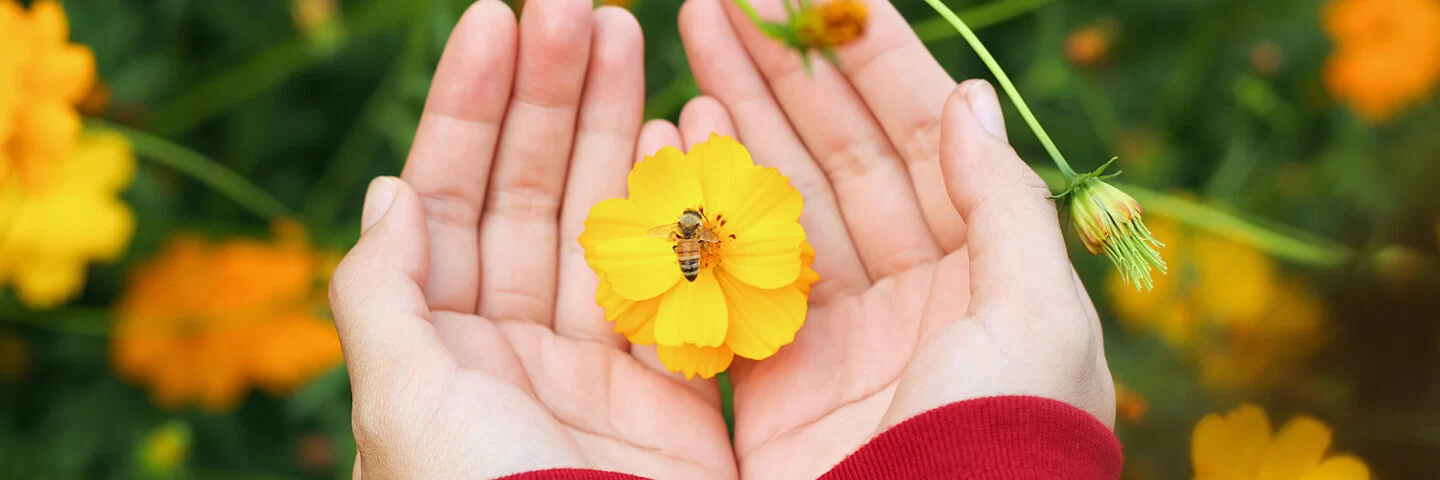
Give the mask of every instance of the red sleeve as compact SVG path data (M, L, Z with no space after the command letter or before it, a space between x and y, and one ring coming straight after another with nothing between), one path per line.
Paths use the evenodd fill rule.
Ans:
M1007 396L977 399L953 403L918 415L878 435L823 476L825 480L892 478L953 478L960 476L971 479L1040 479L1113 480L1119 478L1123 459L1120 445L1109 429L1088 413L1058 401L1036 397ZM640 478L630 475L590 470L558 469L524 473L505 478L512 480L628 480Z

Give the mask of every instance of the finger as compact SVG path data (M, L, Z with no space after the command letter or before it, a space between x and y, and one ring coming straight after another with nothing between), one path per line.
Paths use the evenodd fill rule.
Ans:
M645 157L650 156L667 146L681 145L681 136L675 125L665 120L652 120L644 124L637 140L637 147L632 163L640 163Z
M502 119L510 96L515 58L516 28L513 14L502 2L478 2L469 8L452 33L437 70L402 177L413 186L423 200L433 250L445 253L429 270L430 277L426 293L431 309L469 313L474 311L479 278L477 226Z
M336 268L330 286L330 302L349 374L358 400L399 377L401 372L418 370L415 365L441 361L444 348L428 321L429 313L424 292L428 275L430 246L426 226L426 215L419 196L406 183L391 177L381 177L372 182L367 195L363 216L364 231L356 245Z
M591 0L531 0L522 13L519 54L514 91L505 121L492 180L480 225L481 280L478 313L495 321L517 319L548 325L552 324L556 289L558 238L558 218L582 88L590 50L592 7Z
M1074 307L1052 299L1070 298L1076 293L1071 283L1072 273L1054 203L1047 198L1050 192L1043 180L1018 157L1008 143L983 127L977 116L985 113L984 103L999 104L994 89L976 79L960 85L946 103L942 122L941 157L946 186L955 207L968 225L968 251L970 262L970 283L973 295L969 313L975 316L990 305L1008 306L1011 313L1016 308L1044 309L1057 304L1069 309Z
M941 252L925 220L908 171L864 103L842 75L828 62L815 60L807 72L798 53L761 33L737 5L728 2L729 22L758 69L768 81L770 89L811 153L828 178L859 254L873 279L884 278L939 259ZM762 16L780 19L787 14L781 0L758 0L753 3ZM720 30L719 22L708 22L710 30Z
M679 128L681 138L687 152L697 144L708 140L712 134L731 136L736 136L735 128L726 109L718 100L708 96L700 96L688 102L683 108L679 117Z
M719 0L690 0L681 8L680 31L691 66L701 91L723 103L732 117L738 134L758 164L779 169L801 193L806 202L801 222L817 254L813 267L820 275L821 281L813 286L810 298L811 304L823 304L839 295L862 292L870 286L869 276L859 256L828 180L795 134L784 114L771 96L763 78L755 68L729 26Z
M869 20L864 34L855 42L837 50L840 68L883 128L890 141L904 158L926 219L937 240L947 253L965 244L964 223L951 204L944 185L939 153L940 122L943 105L956 83L940 65L891 3L883 0L866 0L869 12ZM999 124L999 136L1004 137L1003 117Z
M554 328L557 334L575 339L590 340L622 349L627 343L604 319L604 311L594 302L599 279L588 266L578 239L590 210L598 201L626 196L626 176L630 169L641 124L644 98L643 43L639 24L627 10L615 7L604 7L594 12L591 61L580 110L578 131L561 213L560 271Z

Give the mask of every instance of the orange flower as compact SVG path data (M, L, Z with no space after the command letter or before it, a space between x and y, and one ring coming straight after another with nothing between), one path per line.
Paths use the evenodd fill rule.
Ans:
M252 385L262 387L275 394L285 394L319 374L338 365L343 357L333 324L322 315L326 305L317 301L316 290L322 290L322 254L312 250L301 238L294 238L298 229L288 222L277 224L277 237L292 237L274 242L240 239L211 244L191 236L173 238L157 258L135 270L118 308L118 322L113 342L112 362L123 377L148 386L157 402L170 408L197 401L205 408L222 411L238 402Z
M1113 35L1112 29L1099 25L1091 25L1074 30L1066 36L1064 43L1067 59L1076 66L1085 67L1093 66L1103 61L1109 52Z
M96 76L93 54L87 46L68 43L68 21L60 3L48 0L37 1L27 11L13 0L0 0L0 59L0 181L4 181L13 172L28 186L43 185L50 164L68 158L79 138L82 125L76 107L92 89Z
M854 41L863 35L867 24L868 12L866 5L858 0L832 0L821 4L813 5L800 12L797 17L795 35L801 46L820 49L827 49L844 45Z
M1410 105L1426 99L1440 80L1440 0L1337 0L1326 6L1322 13L1323 27L1337 45L1325 70L1325 84L1332 94L1351 105L1364 120L1371 123L1383 122Z
M1143 395L1124 384L1117 382L1115 384L1116 402L1116 409L1117 417L1133 424L1141 422L1148 416L1149 404L1147 400Z

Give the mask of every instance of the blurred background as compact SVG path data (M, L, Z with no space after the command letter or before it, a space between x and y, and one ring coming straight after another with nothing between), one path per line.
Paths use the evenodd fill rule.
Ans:
M329 270L357 236L360 202L370 177L399 173L445 38L470 0L276 0L232 2L177 0L0 1L0 478L349 478L355 452L349 429L350 395L324 293ZM1191 440L1220 431L1222 443L1261 442L1293 418L1334 431L1329 451L1355 455L1378 478L1440 478L1440 204L1434 182L1440 179L1440 100L1440 0L1102 0L947 0L991 48L1070 161L1084 171L1118 155L1122 185L1143 203L1171 270L1149 292L1136 292L1072 239L1071 252L1105 322L1107 349L1119 392L1117 432L1127 448L1127 479L1188 478L1208 460ZM697 94L675 29L679 0L605 0L634 11L646 32L648 117L674 119L685 100ZM955 78L991 77L971 49L922 0L893 1ZM1249 404L1269 417L1263 428L1196 429L1202 419ZM1037 167L1049 167L1045 152L1010 108L1012 141ZM1210 422L1255 425L1255 408Z

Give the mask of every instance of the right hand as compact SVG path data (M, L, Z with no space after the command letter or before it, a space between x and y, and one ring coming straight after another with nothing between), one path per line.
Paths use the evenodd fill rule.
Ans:
M502 1L483 0L472 6L453 32L439 66L402 179L377 178L366 197L362 237L336 270L331 287L331 301L354 394L353 426L359 453L355 475L376 478L489 478L538 469L577 467L630 472L657 478L733 478L737 474L714 382L685 382L663 372L652 348L633 348L607 324L594 298L598 280L585 263L576 239L593 204L624 194L640 128L644 90L642 41L638 24L624 9L609 7L592 12L592 0L530 0L519 24Z

